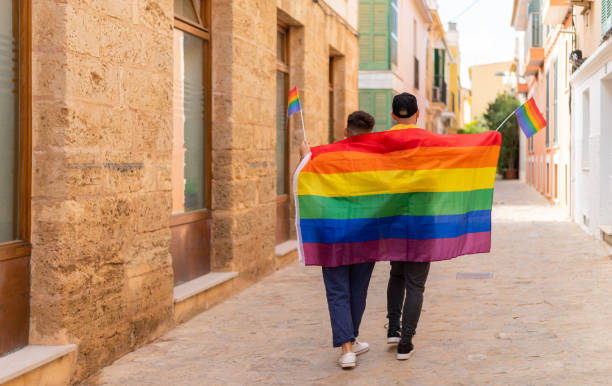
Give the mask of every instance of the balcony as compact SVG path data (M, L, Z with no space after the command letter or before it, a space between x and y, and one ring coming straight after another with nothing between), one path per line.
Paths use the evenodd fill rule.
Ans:
M529 90L528 84L526 83L519 83L517 87L517 93L522 94L527 94Z
M447 85L444 80L442 76L436 75L434 78L434 85L433 89L432 102L436 103L441 103L446 104L447 100Z
M527 56L525 58L525 62L527 67L534 66L538 67L543 64L545 55L545 51L543 47L530 47L527 52Z
M570 11L571 5L569 0L544 0L543 5L542 11L543 15L543 23L549 25L558 24L562 24L565 20L569 11Z
M539 66L526 66L524 67L523 76L529 76L537 74L539 69Z

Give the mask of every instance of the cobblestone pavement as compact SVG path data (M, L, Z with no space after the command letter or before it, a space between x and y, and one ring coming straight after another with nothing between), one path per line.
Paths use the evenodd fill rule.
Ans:
M179 326L158 340L122 358L87 382L94 384L125 385L294 384L414 384L418 385L505 384L612 384L612 261L609 249L568 220L561 209L551 206L532 189L519 182L497 182L494 213L492 254L468 256L433 264L426 289L424 309L415 340L416 352L408 362L395 361L393 348L385 343L385 295L389 263L378 263L372 280L360 339L371 343L371 351L359 357L357 369L344 371L337 367L338 350L331 348L331 332L320 268L294 265L273 274L220 305ZM495 276L491 279L457 279L457 273L489 273Z

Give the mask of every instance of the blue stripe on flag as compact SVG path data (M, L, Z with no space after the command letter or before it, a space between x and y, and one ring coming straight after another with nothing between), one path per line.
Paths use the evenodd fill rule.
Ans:
M442 238L453 238L469 233L491 231L491 210L482 210L456 215L422 216L395 216L379 218L351 219L300 219L300 226L303 243L335 243L368 241L382 239L416 239L420 240Z

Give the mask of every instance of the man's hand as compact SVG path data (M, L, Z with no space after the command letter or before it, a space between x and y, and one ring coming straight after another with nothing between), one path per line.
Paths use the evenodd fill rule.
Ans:
M300 158L303 159L310 151L310 147L307 141L305 139L300 145L299 152L300 150Z

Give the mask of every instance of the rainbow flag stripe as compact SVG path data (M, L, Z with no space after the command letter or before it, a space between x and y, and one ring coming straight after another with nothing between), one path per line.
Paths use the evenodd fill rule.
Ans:
M491 244L491 213L494 183L501 142L501 133L493 132L465 135L439 135L417 128L412 128L356 136L328 145L313 147L310 155L303 159L295 173L293 182L296 207L296 226L299 243L300 260L307 265L336 266L375 261L402 261L425 262L450 259L460 255L489 252Z
M528 138L535 134L543 128L547 126L547 122L546 121L539 110L533 98L531 98L514 112L516 116L520 127L524 133Z
M289 92L288 103L288 116L290 116L295 113L299 112L301 110L301 106L299 98L298 91L297 87L295 87Z

